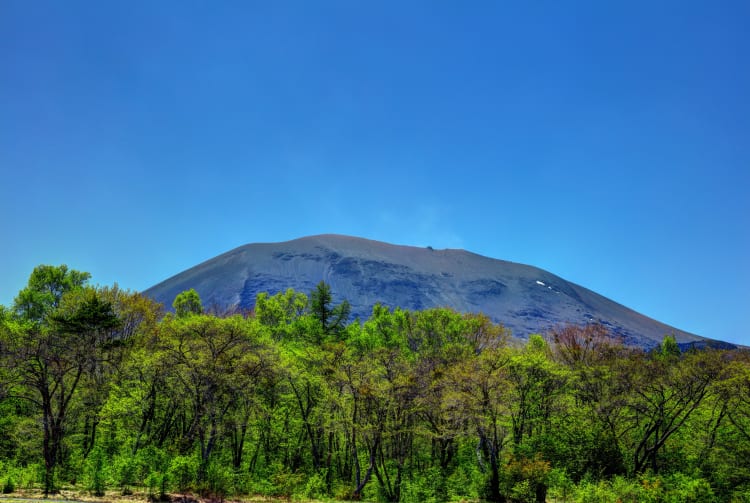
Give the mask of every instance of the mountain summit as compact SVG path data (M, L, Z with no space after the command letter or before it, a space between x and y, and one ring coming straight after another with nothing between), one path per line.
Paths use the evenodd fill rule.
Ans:
M711 341L656 321L589 290L536 267L489 258L463 250L422 248L389 244L360 238L336 235L319 235L278 243L248 244L225 253L178 274L146 290L144 294L170 307L177 293L194 287L205 304L226 307L252 308L259 292L276 293L291 288L308 294L321 280L330 284L335 301L349 300L354 316L367 319L375 303L415 310L447 306L463 312L482 312L511 329L514 336L525 337L532 333L543 333L555 325L601 323L628 344L649 348L661 341L665 334L673 334L679 343L703 345Z

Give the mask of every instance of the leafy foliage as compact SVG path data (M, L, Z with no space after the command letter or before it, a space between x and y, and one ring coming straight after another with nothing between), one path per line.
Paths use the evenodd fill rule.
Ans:
M746 501L750 492L750 356L742 351L682 351L670 335L651 353L625 347L600 326L556 327L548 336L534 335L524 344L513 343L507 330L480 314L461 314L445 308L413 312L376 305L367 320L350 322L348 302L334 297L329 286L321 282L309 295L291 290L271 295L259 293L254 312L229 317L205 312L194 289L176 296L173 316L142 296L113 287L88 287L89 275L63 266L38 266L11 308L0 308L0 469L4 491L40 484L47 494L69 484L99 495L108 489L145 492L153 499L166 498L169 492L194 492L213 499L249 493L288 497L396 501L482 500L519 502L574 501Z
M202 303L198 293L192 288L177 295L172 306L175 311L175 315L179 318L191 315L201 314L203 311Z

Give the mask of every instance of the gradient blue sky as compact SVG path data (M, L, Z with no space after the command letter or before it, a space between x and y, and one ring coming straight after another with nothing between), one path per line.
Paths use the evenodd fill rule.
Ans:
M1 1L0 8L0 304L9 305L35 265L63 263L92 273L94 282L141 290L202 261L245 243L281 241L318 233L350 234L400 244L467 249L485 255L539 266L655 318L701 335L750 345L750 2L671 1L509 2L413 1L199 1Z

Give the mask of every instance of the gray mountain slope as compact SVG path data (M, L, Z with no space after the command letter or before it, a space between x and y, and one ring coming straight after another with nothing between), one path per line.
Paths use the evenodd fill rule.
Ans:
M176 275L146 290L144 294L170 307L176 294L193 287L207 306L251 308L259 292L276 293L291 288L308 294L321 279L331 285L335 301L346 299L351 303L353 315L366 319L376 303L416 310L434 307L451 307L462 312L482 312L511 329L513 336L525 337L532 333L544 333L553 326L569 323L580 324L601 322L628 344L649 348L660 342L665 334L673 334L682 345L706 345L714 342L651 319L589 290L539 268L486 257L462 250L449 249L441 250L395 245L359 238L335 235L319 235L278 243L249 244L232 250Z

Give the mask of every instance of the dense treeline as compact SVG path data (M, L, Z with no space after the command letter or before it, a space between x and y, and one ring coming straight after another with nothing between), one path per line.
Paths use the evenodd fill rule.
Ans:
M39 266L10 308L0 308L0 480L5 491L40 486L47 494L67 485L102 494L104 490L145 490L155 499L172 492L197 492L208 495L256 494L387 501L442 501L466 499L508 501L750 501L750 360L745 352L708 350L682 353L671 336L652 352L623 347L599 326L563 327L520 343L484 316L437 309L414 312L375 306L369 319L350 322L347 302L336 304L324 282L308 295L290 290L273 296L260 294L253 313L206 313L194 290L176 297L173 315L140 295L112 287L89 287L89 275L63 267Z

